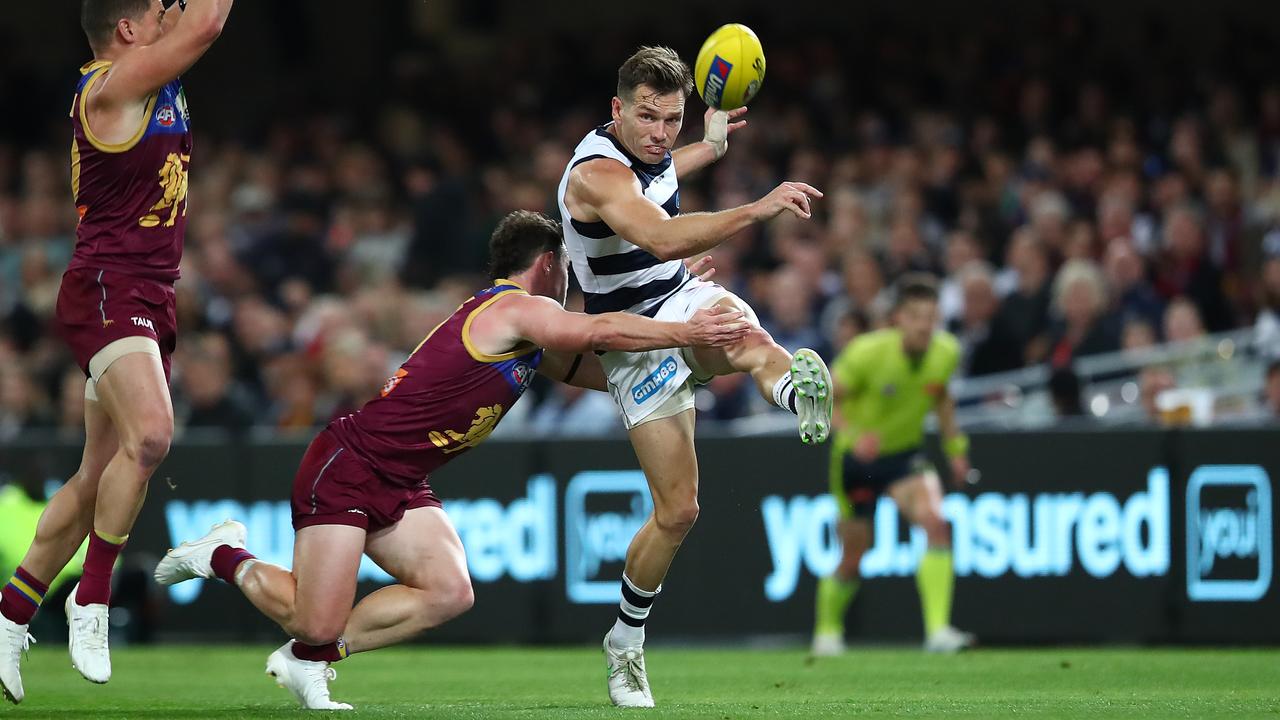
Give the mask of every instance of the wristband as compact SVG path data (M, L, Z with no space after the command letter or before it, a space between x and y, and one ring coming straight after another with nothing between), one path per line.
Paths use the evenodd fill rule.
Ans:
M562 382L569 383L576 373L583 359L583 355L579 352L576 356L568 372Z
M950 459L967 456L969 449L969 437L962 433L946 439L943 445L944 452Z

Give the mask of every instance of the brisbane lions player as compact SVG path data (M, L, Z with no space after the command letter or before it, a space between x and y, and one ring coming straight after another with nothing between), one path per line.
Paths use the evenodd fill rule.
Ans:
M555 380L604 391L607 379L595 351L724 346L739 342L750 328L741 310L719 307L701 310L685 322L663 322L624 312L589 315L564 310L569 267L560 224L539 213L516 211L502 220L490 240L490 287L475 294L426 337L377 396L357 412L331 422L310 444L293 483L292 506L296 538L292 571L260 561L245 550L245 527L232 519L214 527L208 535L170 551L155 570L156 581L167 585L198 577L217 577L237 586L252 603L294 638L269 656L266 669L308 709L351 709L351 705L331 701L327 682L336 676L330 664L350 655L399 643L469 610L474 600L463 547L428 480L430 473L483 441L507 414L537 372ZM366 554L400 583L377 590L352 607L361 555Z

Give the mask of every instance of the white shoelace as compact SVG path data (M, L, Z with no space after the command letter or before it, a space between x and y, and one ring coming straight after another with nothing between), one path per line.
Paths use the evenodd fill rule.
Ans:
M307 696L313 700L317 698L330 702L330 695L327 682L335 680L337 676L336 670L330 666L326 666L324 669L318 672L309 673L307 692Z
M88 650L106 650L108 646L108 638L103 618L98 612L86 615L79 615L75 620L82 645Z
M21 638L19 641L10 643L10 647L13 661L16 665L21 658L27 656L31 645L37 642L32 634L20 628L16 625L10 628L11 634L16 638Z
M644 692L644 685L642 679L642 675L644 671L640 653L634 650L626 650L625 652L618 654L617 658L620 662L619 666L615 669L613 674L620 672L624 673L624 682L629 691Z

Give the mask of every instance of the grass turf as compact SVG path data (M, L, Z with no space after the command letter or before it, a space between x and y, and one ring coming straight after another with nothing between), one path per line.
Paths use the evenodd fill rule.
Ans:
M712 719L864 717L1067 718L1280 718L1280 653L1275 650L1081 649L982 650L954 657L927 656L914 649L855 649L845 657L811 661L799 650L723 650L652 648L647 658L658 706L643 717ZM602 658L593 649L465 648L418 646L359 655L338 665L339 679L332 684L334 698L355 704L359 718L618 718L620 711L607 706ZM64 648L36 648L22 666L28 699L16 708L0 700L0 716L7 718L299 718L293 698L262 674L269 647L164 646L115 650L113 680L106 686L91 685L70 668Z

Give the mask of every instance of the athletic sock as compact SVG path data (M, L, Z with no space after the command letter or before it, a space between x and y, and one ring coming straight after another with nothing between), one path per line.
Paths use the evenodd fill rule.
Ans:
M817 587L815 635L844 635L844 620L846 612L860 585L858 580L843 580L833 575L820 579Z
M38 580L30 573L20 566L15 571L13 576L0 593L0 615L18 625L27 625L38 610L48 590L48 585Z
M791 412L797 415L796 400L796 393L790 373L786 372L782 376L775 384L773 388L773 401L776 406L780 408Z
M617 618L610 637L610 644L616 649L641 647L645 639L644 626L654 599L661 590L661 585L656 591L646 591L638 588L624 573L621 586L622 597Z
M110 604L112 569L129 536L114 536L95 529L90 536L88 548L83 567L83 572L74 602L82 606L93 604Z
M949 625L954 585L954 576L952 552L950 548L928 548L921 559L918 568L916 578L921 601L926 637Z
M333 663L348 657L349 653L344 638L340 637L332 642L320 645L309 645L295 640L291 647L294 657L301 660L315 662L320 661Z
M243 562L255 560L255 556L243 548L238 548L223 544L216 548L212 553L211 566L214 573L217 577L230 584L236 585L237 570Z

